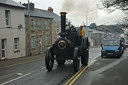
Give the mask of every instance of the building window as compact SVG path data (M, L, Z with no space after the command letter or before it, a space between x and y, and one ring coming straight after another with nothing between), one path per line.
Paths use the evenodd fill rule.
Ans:
M34 19L31 19L31 30L34 30Z
M6 39L2 39L1 42L1 49L2 53L1 51L2 55L1 53L2 56L1 59L4 59L6 56Z
M35 48L35 36L32 36L31 39L31 48Z
M48 34L46 34L46 45L48 45Z
M57 33L59 33L59 23L57 23Z
M42 19L39 19L38 22L39 30L43 29L42 28Z
M6 24L7 26L10 26L11 21L10 23L11 20L10 19L10 11L9 10L5 10L5 14Z
M19 38L14 38L14 51L19 50Z
M47 31L48 29L48 20L45 20L45 27Z

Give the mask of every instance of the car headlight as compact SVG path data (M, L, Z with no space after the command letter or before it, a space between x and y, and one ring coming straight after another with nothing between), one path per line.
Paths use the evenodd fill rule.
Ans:
M61 49L65 49L66 47L66 42L64 40L60 40L58 43L58 48Z

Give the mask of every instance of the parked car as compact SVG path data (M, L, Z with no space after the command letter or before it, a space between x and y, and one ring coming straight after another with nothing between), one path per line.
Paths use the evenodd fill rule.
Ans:
M105 56L116 56L121 57L121 55L122 55L124 50L123 47L122 40L108 39L103 40L103 43L101 45L101 49L102 47L101 52L101 58L103 58Z

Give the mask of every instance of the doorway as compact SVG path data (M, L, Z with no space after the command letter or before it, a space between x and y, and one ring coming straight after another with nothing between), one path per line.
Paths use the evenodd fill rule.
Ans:
M40 53L42 53L42 35L40 35L39 38L40 42L39 43L40 47L39 45L40 50L39 48Z

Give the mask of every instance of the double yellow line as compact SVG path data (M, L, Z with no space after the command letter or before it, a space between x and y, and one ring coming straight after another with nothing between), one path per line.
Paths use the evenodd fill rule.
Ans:
M93 60L89 65L83 67L74 75L63 85L72 85L81 74L92 64L97 60Z

